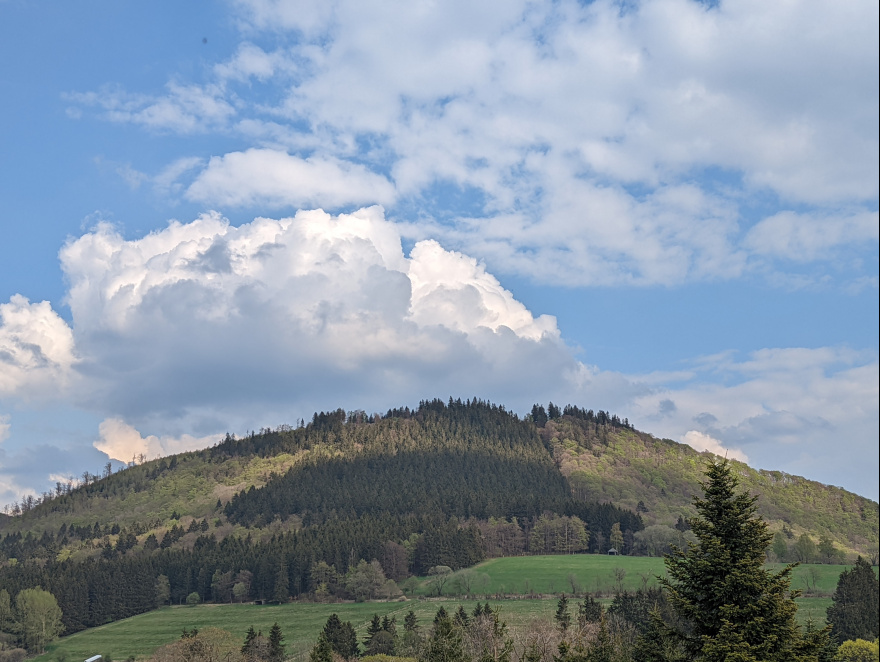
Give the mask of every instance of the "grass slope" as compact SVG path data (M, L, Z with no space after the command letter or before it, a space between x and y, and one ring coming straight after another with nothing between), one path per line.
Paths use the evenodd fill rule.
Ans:
M373 614L394 616L401 628L404 615L411 609L415 612L422 627L429 627L438 608L443 604L449 612L461 605L471 613L476 605L476 600L415 600L407 602L374 602L355 604L296 604L263 606L249 605L203 605L192 607L168 607L65 637L50 644L45 654L35 658L33 662L53 662L64 657L69 660L85 659L100 653L107 659L123 660L130 656L145 658L161 646L179 639L183 629L217 627L227 630L243 641L248 625L266 633L276 621L281 627L289 654L304 657L314 644L329 615L336 612L343 621L351 621L361 639ZM534 619L552 619L557 603L557 598L492 601L493 609L499 608L513 635ZM819 624L824 623L826 609L831 603L830 598L800 598L798 617L803 624L809 616ZM606 607L611 600L604 599Z
M436 601L432 600L404 602L374 602L354 604L296 604L260 606L252 605L204 605L192 607L169 607L77 633L53 642L42 656L34 659L39 662L53 662L65 653L70 660L85 659L95 654L110 655L114 661L131 656L146 657L160 646L174 641L179 638L183 629L217 627L227 630L243 640L249 625L266 634L275 621L281 627L289 655L305 653L312 647L329 615L336 612L342 621L351 621L361 639L373 614L394 616L401 631L404 616L411 609L415 612L422 627L428 629L439 606L456 609L460 603L470 612L477 605L475 600ZM555 610L556 600L518 600L502 602L502 615L510 627L522 627L535 617L550 618Z
M513 595L538 595L572 593L571 583L573 578L579 592L585 591L605 596L614 594L619 587L614 570L619 569L625 572L619 588L629 591L657 585L657 576L666 576L663 558L590 555L560 555L515 557L491 559L475 566L470 570L489 575L489 584L474 591L475 595L493 596L498 594ZM830 596L836 587L839 576L849 565L804 564L794 568L791 587L813 595ZM422 578L417 594L431 595L430 578ZM786 565L773 563L766 566L773 571L780 571ZM444 590L445 595L455 594L452 582Z
M428 627L440 605L455 609L460 604L471 612L477 601L447 596L441 601L425 598L403 602L375 602L354 604L220 605L204 605L193 607L169 607L87 630L53 642L46 653L36 659L42 662L54 661L65 653L70 660L85 659L95 654L109 655L116 661L132 655L145 658L160 646L178 639L183 629L214 627L225 629L242 638L250 625L266 633L275 621L281 626L290 653L304 653L310 649L329 615L336 612L343 621L351 621L361 638L373 614L395 616L401 627L404 615L411 609L416 613L422 626ZM475 566L472 570L488 574L491 582L480 591L487 596L499 593L527 595L526 580L535 593L570 593L569 576L574 574L584 589L593 592L597 585L609 593L617 586L613 574L615 567L624 569L623 589L634 590L644 585L644 577L648 577L648 585L655 585L655 576L664 572L663 559L642 557L614 557L595 555L521 557L494 559ZM793 588L806 588L807 581L827 597L798 598L798 619L804 623L808 617L822 624L839 575L847 566L812 565L795 568ZM541 599L517 599L493 600L493 605L501 605L503 616L512 631L524 627L534 618L550 619L555 611L556 597ZM428 593L427 578L423 578L419 593ZM776 570L783 566L770 564ZM611 598L601 600L607 605Z

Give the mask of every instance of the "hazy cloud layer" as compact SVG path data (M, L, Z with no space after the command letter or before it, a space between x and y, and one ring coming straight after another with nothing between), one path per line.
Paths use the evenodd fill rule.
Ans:
M743 452L757 467L782 469L799 475L822 476L825 482L847 485L860 470L853 465L853 457L859 457L871 469L865 469L860 480L862 493L876 499L878 487L875 467L879 460L877 446L873 441L880 433L878 426L878 409L880 374L876 352L858 352L844 348L813 348L763 349L741 359L727 353L694 362L692 373L677 376L673 383L656 384L651 393L636 398L634 417L655 434L669 436L698 447L709 438L727 449Z

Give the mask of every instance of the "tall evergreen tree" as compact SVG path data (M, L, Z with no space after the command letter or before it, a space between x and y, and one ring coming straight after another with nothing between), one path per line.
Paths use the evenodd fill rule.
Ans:
M349 658L358 656L359 652L356 633L350 622L341 622L337 614L333 613L328 619L322 631L321 636L326 639L333 651L345 658Z
M371 643L375 635L382 630L381 620L378 614L374 614L369 625L367 627L365 636L362 642L365 649L369 651L371 646Z
M583 626L586 623L596 623L600 621L604 612L603 606L590 595L586 595L582 603L578 607L578 623Z
M564 635L569 629L571 622L571 616L568 605L568 601L564 593L563 593L558 601L554 618L559 629Z
M273 601L283 604L287 602L289 598L289 579L288 570L285 564L282 562L279 567L276 575L273 593Z
M334 650L324 633L322 632L319 637L315 647L310 651L309 662L333 662L333 656Z
M468 658L464 651L461 633L454 625L447 612L441 607L435 616L433 632L426 643L423 659L427 662L466 662Z
M859 556L853 568L846 570L840 575L837 586L832 598L833 604L827 609L827 619L832 627L832 636L840 643L848 640L863 639L868 641L878 638L880 634L880 583L868 561Z
M270 630L268 641L269 647L269 662L281 662L284 658L284 653L283 636L280 627L276 621Z
M252 624L247 631L243 645L240 652L244 655L247 655L250 651L251 646L252 642L256 639L257 635Z
M764 568L765 554L772 538L765 522L755 515L757 497L737 491L738 479L727 459L710 463L707 469L703 498L695 497L693 501L699 515L689 522L698 541L686 551L676 550L665 558L669 577L660 579L681 622L673 630L689 658L707 662L738 661L780 662L795 659L816 659L827 640L827 629L805 640L795 619L797 607L793 599L799 592L790 590L792 564L776 574Z

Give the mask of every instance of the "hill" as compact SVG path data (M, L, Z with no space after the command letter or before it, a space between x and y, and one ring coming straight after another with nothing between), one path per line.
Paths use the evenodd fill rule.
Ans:
M659 554L672 542L686 544L688 532L679 517L691 515L690 495L698 493L702 468L710 457L668 440L659 440L604 412L538 407L525 420L486 401L433 401L375 416L340 410L315 415L310 423L226 439L212 448L146 462L100 476L85 475L82 486L59 486L55 493L26 505L23 512L3 522L0 532L0 583L12 593L38 585L57 595L68 633L195 597L200 601L283 600L303 595L364 596L399 592L396 582L441 565L457 570L493 556L548 553L604 552L613 545L625 553ZM761 512L795 550L801 538L839 554L872 551L878 539L877 504L843 490L775 472L760 472L738 464L744 486L760 495Z
M691 496L701 493L700 486L708 453L700 453L689 446L666 439L659 439L626 426L602 425L595 413L566 406L567 413L547 421L538 431L549 447L562 474L568 478L574 494L584 500L606 501L621 507L638 510L646 525L674 525L680 517L688 518L696 515L691 503ZM741 462L731 460L739 474L741 487L759 496L758 513L770 524L770 528L793 540L805 533L819 540L825 536L845 549L847 554L859 553L876 555L878 538L878 503L839 488L778 471L756 470Z

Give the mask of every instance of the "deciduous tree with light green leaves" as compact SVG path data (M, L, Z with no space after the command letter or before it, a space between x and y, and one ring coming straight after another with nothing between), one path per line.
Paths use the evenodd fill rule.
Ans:
M755 514L757 497L738 491L738 478L727 459L713 462L707 467L703 498L695 497L694 502L698 515L689 522L698 541L686 551L676 550L665 558L669 577L660 579L681 622L669 632L679 643L686 659L708 662L780 662L792 660L816 660L828 641L828 629L810 633L802 632L795 619L797 608L793 598L799 593L790 589L792 565L777 573L764 568L765 555L772 538L765 522Z
M63 630L62 619L62 612L54 595L38 587L31 589L24 589L17 594L16 601L16 612L23 642L28 651L34 653L40 653L44 651L46 644L60 635Z
M839 648L832 662L876 662L880 657L880 647L876 641L871 642L861 639L844 642Z

